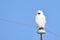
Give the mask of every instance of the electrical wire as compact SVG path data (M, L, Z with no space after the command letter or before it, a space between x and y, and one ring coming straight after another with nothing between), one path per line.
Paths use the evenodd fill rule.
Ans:
M46 29L47 33L48 31L49 33L54 35L55 36L59 37L60 39L60 35L57 34L51 31Z
M3 21L11 23L21 24L26 26L30 26L31 28L32 25L24 23L24 22L12 20L8 19L10 20L6 19L0 18L1 21Z
M32 25L24 23L25 22L20 22L13 20L11 20L0 18L0 21L12 22L13 23L20 24L31 27ZM51 31L47 30L46 31L54 35L55 36L59 37L60 39L60 35L57 34Z

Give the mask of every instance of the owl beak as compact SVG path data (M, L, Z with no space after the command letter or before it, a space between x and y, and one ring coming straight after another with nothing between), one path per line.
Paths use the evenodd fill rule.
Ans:
M41 13L38 13L39 16Z

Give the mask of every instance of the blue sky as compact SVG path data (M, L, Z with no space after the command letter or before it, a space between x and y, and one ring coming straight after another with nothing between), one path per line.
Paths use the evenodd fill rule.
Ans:
M14 20L20 22L27 23L25 24L29 24L32 26L27 26L22 24L18 24L13 22L9 22L1 20L0 21L0 40L40 40L40 37L38 33L37 35L37 30L35 22L35 19L36 11L40 9L40 10L44 11L44 16L45 14L47 22L46 25L46 29L47 29L59 35L60 34L59 30L60 32L60 17L59 19L60 15L60 0L0 0L0 19L3 18L1 19ZM43 34L43 39L46 40L59 40L59 37L56 36L51 33L48 32L48 30L44 36Z

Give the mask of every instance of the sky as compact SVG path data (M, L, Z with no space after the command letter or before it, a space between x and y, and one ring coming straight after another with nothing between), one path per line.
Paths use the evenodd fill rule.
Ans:
M49 32L50 31L54 32L55 33L59 35L60 33L60 17L59 19L60 15L60 0L0 0L0 35L0 40L40 40L40 36L41 35L37 34L38 29L37 31L37 25L36 27L35 21L36 11L38 10L42 10L43 11L45 16L46 16L46 22L47 22L45 27L47 27L44 29L47 29L46 31L46 34L43 35L43 40L60 40L59 36L58 38L57 35L55 35ZM15 22L13 22L14 21L21 22L20 24ZM10 21L5 21L7 20L6 19L9 20ZM31 25L32 26L27 26L29 25L27 24ZM2 20L1 19L2 19L4 19L6 20ZM11 21L11 20L14 20L12 22ZM26 23L27 25L25 25ZM47 30L48 30L49 30L48 32Z

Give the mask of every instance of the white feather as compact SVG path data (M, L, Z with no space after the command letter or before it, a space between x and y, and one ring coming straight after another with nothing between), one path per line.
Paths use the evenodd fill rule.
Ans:
M43 27L44 28L46 23L46 19L42 11L40 10L38 10L37 13L35 20L38 27L38 28ZM40 15L37 14L40 13Z

